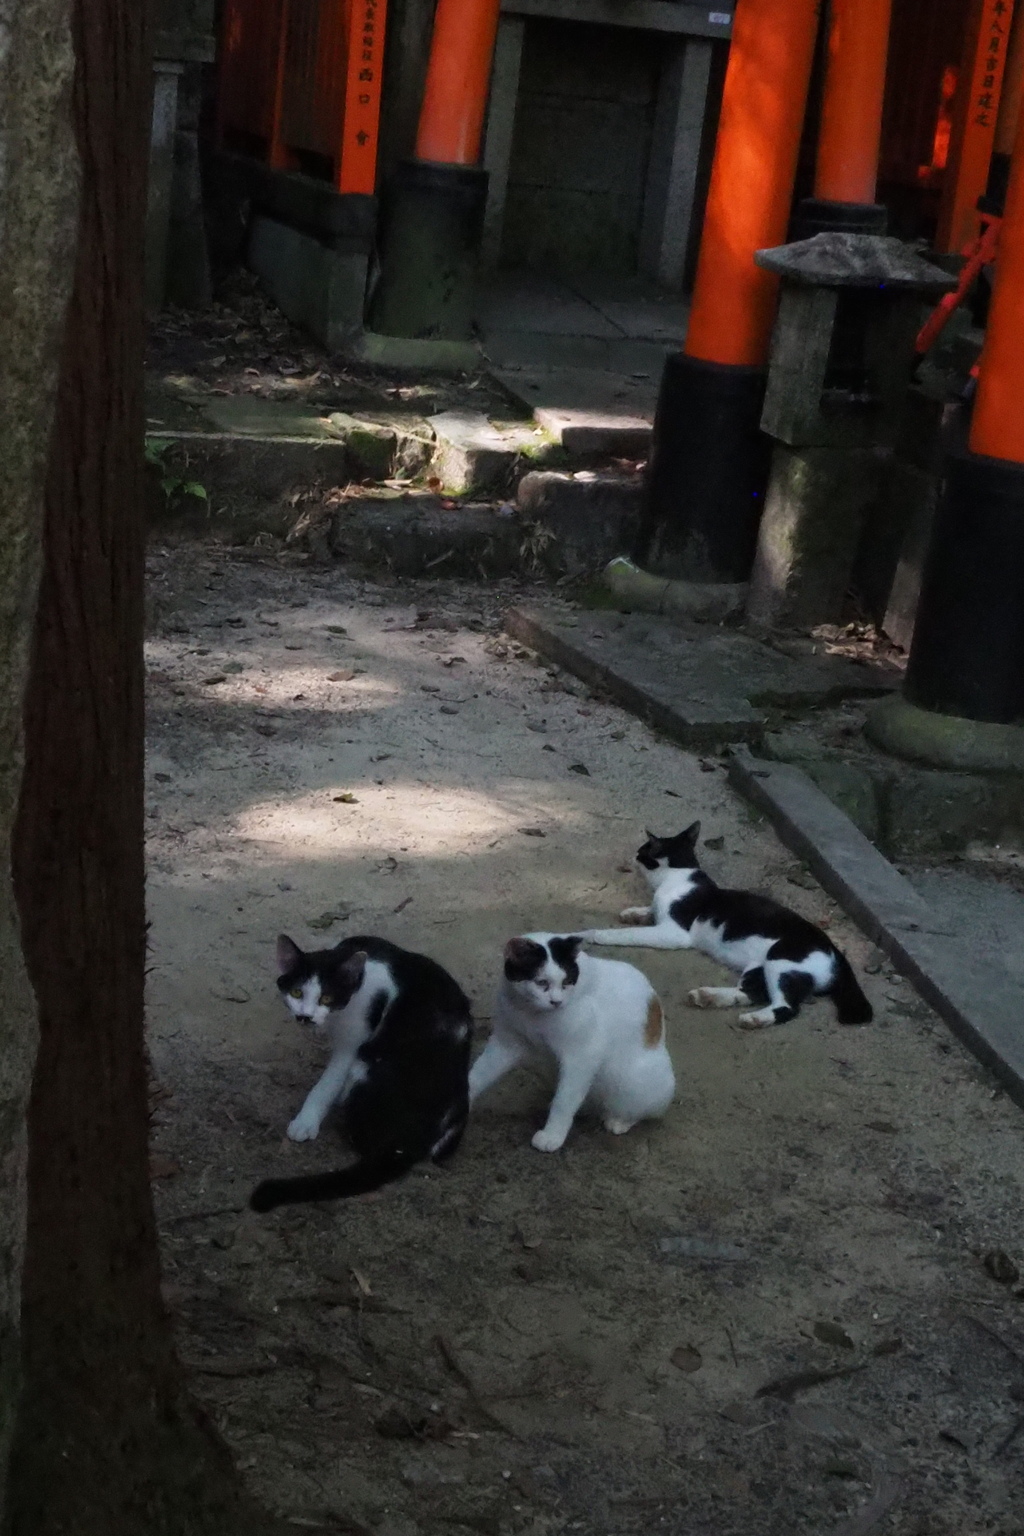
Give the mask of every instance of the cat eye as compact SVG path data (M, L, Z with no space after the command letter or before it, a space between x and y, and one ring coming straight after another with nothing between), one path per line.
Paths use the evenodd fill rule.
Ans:
M328 996L325 994L321 994L318 1001L320 1006L330 1009L334 1004L333 998Z
M289 995L293 998L298 999L302 998L304 989L300 986L290 989Z
M536 983L539 989L546 992L550 990L550 983L545 980L541 980Z

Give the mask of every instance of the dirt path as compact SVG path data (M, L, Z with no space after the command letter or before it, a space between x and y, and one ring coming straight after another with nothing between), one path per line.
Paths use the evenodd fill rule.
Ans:
M979 1255L998 1247L1023 1260L1024 1120L726 786L720 767L685 754L500 638L500 613L516 591L453 585L371 586L299 561L181 549L151 556L151 1037L157 1088L155 1158L169 1297L196 1385L262 1498L303 1528L399 1536L673 1532L681 1536L971 1535L1020 1532L1024 1398L1024 1300L986 1274ZM417 1174L376 1198L255 1218L241 1209L259 1176L330 1166L346 1156L333 1132L301 1148L283 1144L283 1130L318 1070L318 1051L286 1018L273 988L272 941L281 929L303 942L362 928L434 954L462 980L485 1023L502 943L516 931L606 923L639 889L622 867L646 826L671 832L700 816L715 876L768 890L831 928L866 977L879 1017L874 1027L842 1030L825 1004L785 1028L753 1034L685 1007L685 990L718 974L697 956L630 953L662 991L681 1091L665 1124L617 1140L582 1122L560 1156L538 1155L528 1143L545 1101L540 1078L510 1078L479 1111L451 1170ZM818 1386L804 1372L840 1373Z

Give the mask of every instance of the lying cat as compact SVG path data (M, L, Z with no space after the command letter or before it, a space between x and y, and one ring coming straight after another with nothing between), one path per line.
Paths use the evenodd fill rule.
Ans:
M314 1140L331 1105L344 1104L347 1135L359 1161L338 1172L263 1181L252 1193L250 1206L261 1213L283 1204L347 1197L370 1191L398 1178L427 1157L437 1162L453 1154L462 1138L468 1112L468 1072L472 1031L470 1004L459 986L438 963L379 938L363 936L345 939L333 949L306 953L284 935L277 941L278 985L293 1016L332 1038L332 1058L287 1131L292 1141Z
M687 995L692 1006L707 1008L754 1007L738 1016L744 1026L759 1027L791 1021L803 1003L812 994L832 997L840 1024L868 1024L874 1015L847 959L817 926L770 899L748 892L720 888L700 867L694 850L701 830L699 820L676 837L660 838L650 833L636 856L654 892L651 907L625 909L619 916L624 923L647 927L587 931L583 938L596 944L662 948L695 948L740 974L740 985L732 988L700 987Z
M622 1135L641 1119L663 1116L676 1091L673 1069L665 1043L662 1005L646 977L632 965L581 954L582 938L538 933L510 939L504 953L504 978L498 993L491 1037L470 1072L470 1103L532 1052L551 1052L558 1062L558 1083L545 1126L532 1137L533 1147L550 1153L562 1147L579 1107L588 1099L601 1113L606 1130Z

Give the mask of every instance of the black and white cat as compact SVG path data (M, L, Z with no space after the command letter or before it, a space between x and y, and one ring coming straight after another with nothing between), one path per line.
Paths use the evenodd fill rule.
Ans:
M747 1028L788 1022L797 1015L803 1002L813 994L832 997L840 1024L867 1024L874 1015L846 957L817 926L770 899L750 892L720 888L700 867L695 852L701 822L696 822L679 835L663 839L650 833L636 855L654 892L651 907L626 908L619 916L627 928L586 931L583 937L596 944L669 949L696 948L739 974L740 986L729 988L701 987L687 994L694 1007L709 1008L753 1007L738 1017Z
M504 951L504 975L495 1005L492 1035L470 1072L471 1102L530 1054L552 1054L558 1062L558 1082L545 1125L532 1136L533 1147L550 1153L562 1147L578 1110L588 1100L602 1116L606 1130L622 1135L642 1119L662 1117L674 1097L675 1079L664 1036L662 1004L646 976L632 965L582 954L580 936L536 933L511 939Z
M329 1064L287 1129L292 1141L314 1140L331 1105L343 1104L346 1133L359 1161L341 1171L260 1182L250 1198L252 1208L263 1213L283 1204L348 1197L374 1190L398 1178L424 1159L440 1161L455 1153L468 1116L468 1074L472 1034L471 1005L454 979L437 962L373 936L346 938L333 949L306 953L283 934L277 941L278 986L292 1014L332 1040Z

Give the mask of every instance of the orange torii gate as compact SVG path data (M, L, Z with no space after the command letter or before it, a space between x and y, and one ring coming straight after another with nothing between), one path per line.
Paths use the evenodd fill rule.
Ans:
M226 0L222 23L216 128L220 146L248 154L275 169L301 171L329 181L338 192L371 194L375 191L382 72L387 0Z

